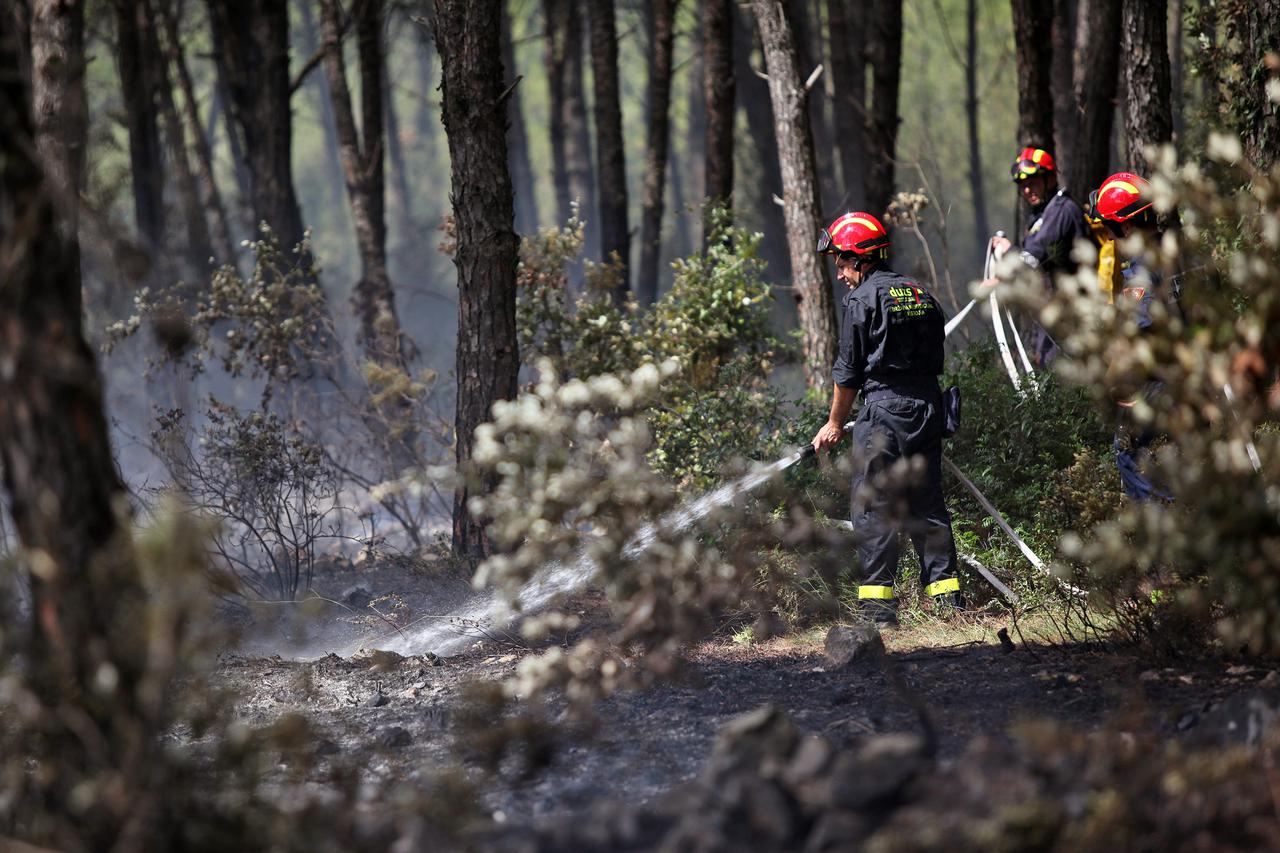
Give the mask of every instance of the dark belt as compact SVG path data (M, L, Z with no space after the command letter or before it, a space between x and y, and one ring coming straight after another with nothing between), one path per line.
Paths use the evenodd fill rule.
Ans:
M863 403L872 403L883 399L896 398L926 399L941 396L941 389L936 383L931 386L897 386L877 389L863 394Z

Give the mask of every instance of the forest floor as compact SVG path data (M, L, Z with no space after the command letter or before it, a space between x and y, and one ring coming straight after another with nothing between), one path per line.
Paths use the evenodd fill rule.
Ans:
M594 726L566 725L535 772L526 774L511 760L489 775L464 758L460 770L476 784L482 812L507 825L538 824L584 814L610 801L632 807L656 800L699 774L723 725L737 716L770 705L785 712L802 732L821 734L837 748L854 746L875 734L920 732L919 717L887 683L883 665L864 656L841 668L831 668L823 651L824 628L746 645L727 637L709 639L692 650L687 677L640 692L620 694L600 704ZM963 616L949 624L934 622L882 634L888 658L922 699L937 729L939 762L953 761L978 735L1007 740L1017 722L1046 717L1085 731L1107 726L1172 738L1241 741L1244 734L1206 730L1211 726L1235 728L1214 714L1225 700L1280 688L1280 673L1257 663L1217 657L1154 663L1135 648L1098 643L1018 642L1012 652L995 637L1008 618ZM213 681L239 692L238 711L249 724L267 724L286 714L303 711L318 729L322 754L361 766L371 798L378 782L417 778L458 763L469 683L496 683L511 676L529 649L490 638L446 658L364 650L345 657L332 653L308 661L244 654L223 656ZM574 601L592 622L608 618L600 597L585 593ZM317 785L327 778L324 758L308 771ZM553 718L564 711L553 702L548 709Z

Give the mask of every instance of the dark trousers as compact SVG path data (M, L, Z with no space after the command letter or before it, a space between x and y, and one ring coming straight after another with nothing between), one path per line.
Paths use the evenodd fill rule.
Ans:
M957 592L956 553L950 517L944 502L941 473L942 408L940 394L922 398L899 396L879 397L874 393L860 412L852 432L855 457L852 496L852 522L864 575L858 597L893 609L893 589L900 553L900 533L909 535L920 559L924 589L929 596Z

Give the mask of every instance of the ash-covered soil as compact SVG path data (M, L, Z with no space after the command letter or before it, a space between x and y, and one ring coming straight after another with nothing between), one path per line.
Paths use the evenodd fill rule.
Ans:
M642 693L620 695L601 704L595 726L567 726L545 756L550 762L526 777L509 763L496 774L484 774L475 762L464 762L464 772L479 786L482 811L507 824L546 823L585 813L611 801L633 807L652 802L696 776L706 763L718 731L732 718L769 704L787 713L802 733L820 734L837 748L854 747L880 733L920 733L919 716L887 682L885 667L872 657L859 658L841 669L830 669L818 635L743 646L726 639L710 640L692 651L687 677ZM979 734L1007 740L1012 723L1030 718L1050 718L1086 730L1110 724L1170 738L1242 742L1256 723L1228 720L1231 704L1280 686L1280 674L1246 663L1209 659L1156 667L1135 650L1094 645L1019 645L1010 653L994 637L1000 621L980 624L985 640L952 648L921 647L918 633L886 634L887 659L922 700L937 730L939 757L944 768ZM318 731L321 760L308 771L316 785L324 785L326 760L354 761L374 784L436 772L458 761L459 719L467 715L466 685L473 682L495 683L511 675L528 649L490 640L447 658L366 651L345 658L332 654L308 662L257 656L225 656L214 680L241 693L238 709L247 723L261 725L298 711L310 717ZM583 608L599 607L599 601L585 596ZM564 713L552 703L551 716Z

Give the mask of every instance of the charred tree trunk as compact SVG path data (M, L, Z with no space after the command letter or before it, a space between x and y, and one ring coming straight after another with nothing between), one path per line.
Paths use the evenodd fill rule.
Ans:
M34 0L30 7L30 66L34 136L44 174L59 207L58 223L68 248L75 256L75 277L79 280L79 252L78 229L79 197L84 187L88 129L88 106L84 79L85 65L84 42L84 3L80 0Z
M1071 151L1072 172L1069 185L1078 193L1078 200L1083 201L1089 192L1097 188L1110 172L1111 139L1114 121L1119 70L1121 0L1079 0L1073 86L1078 125Z
M1071 144L1078 133L1073 92L1077 0L1053 0L1052 42L1051 51L1051 83L1053 107L1054 146L1052 150L1056 159L1061 183L1070 186L1072 174Z
M134 0L114 0L117 41L116 60L120 81L129 149L136 227L144 247L154 260L163 253L165 212L164 207L165 173L158 120L159 76L159 57L153 48L155 44L152 21L145 4Z
M286 252L303 241L304 227L293 181L291 162L291 82L289 74L288 7L286 0L209 0L210 21L221 47L217 60L225 72L230 95L230 110L242 139L250 181L251 205L256 224L269 223Z
M643 306L652 305L657 299L659 261L669 138L669 113L672 66L673 28L676 0L653 0L652 30L649 41L651 47L647 99L648 109L646 143L646 157L642 195L640 259L636 290L637 301Z
M387 268L386 251L384 137L382 6L380 0L357 1L351 10L356 35L360 83L360 130L357 129L343 53L343 22L337 0L324 0L321 9L325 53L323 62L328 81L362 270L361 278L355 287L352 303L358 323L356 336L368 360L407 371L408 360Z
M627 207L628 201L618 68L618 50L615 3L611 0L594 0L588 4L594 95L594 107L598 160L601 253L605 261L615 258L620 265L620 275L614 295L617 304L625 303L629 293L630 238Z
M975 246L982 246L986 244L991 234L989 227L983 177L979 131L979 119L977 75L978 36L977 31L977 0L966 0L966 37L964 71L965 85L965 105L969 150L969 179L974 212Z
M782 172L783 208L791 260L792 275L803 338L804 371L807 385L812 388L825 387L829 382L830 370L836 354L836 324L830 289L819 256L814 250L814 241L821 228L819 195L814 170L813 144L809 129L805 89L799 75L794 39L781 0L754 0L753 4L763 43Z
M622 102L618 88L618 52L617 13L612 0L599 0L587 4L591 30L591 73L595 87L595 149L599 156L600 218L600 254L606 262L616 257L621 274L613 296L618 305L624 304L630 291L631 233L627 223L627 162L622 140Z
M536 232L539 225L538 210L533 171L530 158L522 95L524 88L517 83L515 55L510 17L504 10L501 34L502 60L507 78L506 85L515 87L509 97L509 124L507 136L509 160L515 198L515 226L518 233L531 234ZM603 148L601 158L601 170L605 169ZM594 11L596 7L593 2L589 7Z
M518 238L513 229L514 207L505 141L506 117L501 101L504 88L499 39L501 8L500 0L435 0L434 32L443 70L443 116L451 159L452 194L456 239L455 262L458 274L458 311L456 453L458 467L463 470L471 458L474 428L489 418L493 401L515 397L519 364L515 315ZM487 555L491 549L483 527L467 510L468 487L462 486L455 492L452 547L455 555L474 560Z
M1167 46L1167 0L1122 0L1121 50L1125 87L1125 133L1129 159L1134 171L1145 176L1150 171L1143 149L1172 141L1172 122L1169 60Z
M191 135L195 156L195 166L200 188L203 206L208 216L210 237L216 259L220 263L234 263L237 256L224 203L214 176L212 155L209 139L200 122L194 86L182 47L181 37L171 0L155 0L158 13L163 22L165 51L182 96L182 112L187 131Z
M893 196L897 130L900 123L898 108L902 49L902 0L877 0L873 7L874 35L869 59L873 70L868 141L868 161L866 187L868 210L879 217L883 214Z
M867 161L866 53L863 41L854 37L849 18L849 0L827 0L827 10L832 79L835 93L833 106L836 144L840 157L842 184L848 207L853 210L863 210L866 206L865 172Z
M705 196L714 204L731 205L734 177L735 94L732 5L730 0L704 0L701 23L704 46L704 62L702 84L707 115L705 146Z
M36 3L32 39L32 71L43 113L43 130L35 129L21 74L0 75L0 283L0 469L12 516L26 555L32 598L32 632L27 670L41 704L41 734L31 749L41 766L62 766L68 773L38 774L29 781L47 812L73 821L80 838L60 835L49 843L91 849L141 849L149 839L127 834L130 822L161 831L133 805L139 766L154 775L153 731L140 731L134 711L142 700L137 690L145 655L141 590L120 514L129 501L112 459L98 370L81 328L81 283L75 229L64 220L75 208L57 198L76 185L81 154L83 46L80 3ZM13 14L0 15L0 68L18 68L18 41ZM110 778L114 795L83 801L81 781ZM66 185L51 184L33 153L43 149Z
M1054 105L1052 87L1053 3L1040 0L1011 0L1018 84L1019 146L1033 146L1050 150L1054 144Z

